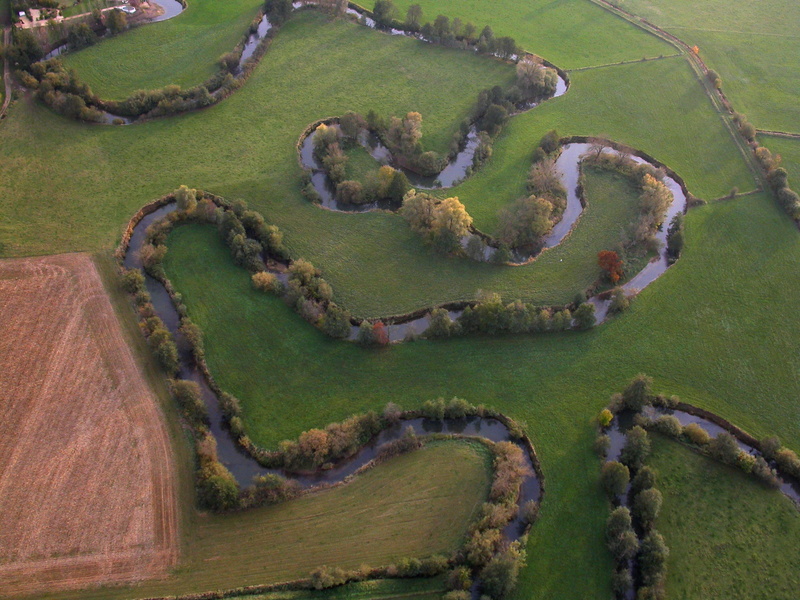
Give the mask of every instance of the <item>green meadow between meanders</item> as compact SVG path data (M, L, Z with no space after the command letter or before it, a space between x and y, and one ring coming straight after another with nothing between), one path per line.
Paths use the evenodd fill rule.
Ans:
M193 319L204 329L208 364L221 386L241 399L249 436L268 448L300 431L393 402L409 408L435 396L461 396L474 403L489 404L525 422L542 461L546 479L546 499L529 545L530 565L525 571L519 597L607 597L611 560L601 550L605 502L595 481L600 467L592 451L593 417L634 374L645 371L655 378L657 390L677 394L695 404L714 410L760 437L774 431L791 447L800 445L796 396L799 363L795 350L800 323L790 317L796 310L800 250L796 229L767 196L757 195L693 209L687 217L687 247L682 259L638 297L629 312L589 332L533 336L469 337L437 342L416 342L374 351L331 340L302 321L278 299L253 290L247 272L234 265L213 227L183 226L170 235L166 266L168 275L184 297ZM780 308L779 315L753 308L762 305ZM758 252L759 264L751 263L754 252Z
M217 61L220 56L231 51L243 38L262 3L255 0L228 0L221 2L210 0L190 0L184 12L168 20L139 27L123 34L102 41L95 45L64 57L65 66L75 69L96 95L107 100L123 100L136 91L161 88L167 85L177 85L188 88L201 84L218 71Z
M752 477L694 452L674 442L657 435L653 439L653 453L648 462L658 473L656 487L663 493L664 503L655 526L663 535L670 550L666 588L669 599L702 598L739 598L771 600L794 599L800 586L800 553L797 548L797 541L800 536L800 512L795 504L778 491L768 489Z

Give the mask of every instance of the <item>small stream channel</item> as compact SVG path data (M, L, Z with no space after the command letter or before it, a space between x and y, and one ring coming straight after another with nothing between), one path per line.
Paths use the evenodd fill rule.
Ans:
M410 426L418 436L439 433L481 437L495 442L511 441L521 447L531 475L524 478L520 495L518 515L504 529L505 538L512 542L521 536L526 526L522 508L528 500L540 501L542 487L535 474L533 458L524 444L512 439L506 426L498 419L473 417L458 419L433 420L422 418L402 419L396 424L384 430L353 456L329 469L307 474L297 474L263 467L236 444L226 427L218 399L206 380L201 370L196 366L190 346L180 331L180 318L165 287L143 269L139 251L144 243L148 226L177 209L176 203L170 203L145 216L134 228L123 261L125 268L139 269L144 273L146 286L155 310L174 337L179 350L180 368L178 377L196 382L199 386L209 415L210 429L216 440L218 457L243 488L250 485L255 476L275 473L296 480L305 488L340 482L376 457L383 446L404 436Z

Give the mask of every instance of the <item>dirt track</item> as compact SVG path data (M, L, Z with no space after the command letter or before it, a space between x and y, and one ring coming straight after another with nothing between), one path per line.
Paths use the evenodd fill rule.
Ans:
M163 414L134 361L93 263L88 256L75 254L50 257L0 261L0 509L0 596L146 579L163 575L176 563L178 550L176 481L172 453Z

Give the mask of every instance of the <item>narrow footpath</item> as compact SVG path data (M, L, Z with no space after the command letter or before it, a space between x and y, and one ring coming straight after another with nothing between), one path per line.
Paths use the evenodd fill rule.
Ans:
M4 119L11 99L12 88L11 83L11 76L8 61L4 61L3 77L4 83L4 99L2 107L0 107L0 120ZM11 26L5 26L3 33L3 45L6 47L10 46L11 42Z
M780 131L767 130L757 129L757 134L762 135L792 139L800 139L800 133L795 133Z

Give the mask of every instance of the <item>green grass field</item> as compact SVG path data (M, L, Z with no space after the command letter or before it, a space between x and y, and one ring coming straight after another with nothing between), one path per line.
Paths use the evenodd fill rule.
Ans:
M314 13L296 17L285 27L247 85L222 104L194 114L128 127L88 126L72 122L25 102L18 103L0 133L0 238L7 256L112 247L124 223L142 204L184 183L233 198L243 197L283 229L292 253L315 262L335 288L339 302L361 316L396 314L446 301L473 298L479 289L492 289L507 296L557 304L573 299L576 283L559 276L547 281L530 269L500 268L437 256L393 214L348 215L319 210L299 194L300 171L293 146L307 123L351 109L365 112L376 107L384 114L405 114L409 109L422 112L425 145L444 152L460 120L468 113L480 88L512 78L510 67L482 57L377 33L345 22L328 23ZM469 182L453 190L476 218L476 225L491 232L498 208L518 197L530 163L530 153L544 132L555 126L564 134L600 134L639 147L665 162L683 176L694 194L710 199L727 193L735 185L743 192L753 187L744 162L683 60L669 59L577 73L569 94L512 119L497 144L494 158Z
M735 186L743 192L754 189L754 180L747 172L744 162L684 59L673 58L665 60L572 73L572 86L565 96L547 102L533 110L512 118L495 146L492 160L465 183L447 192L459 196L475 219L478 226L491 231L495 226L498 209L523 193L532 150L546 131L555 127L561 135L597 135L627 144L648 153L677 172L696 196L710 200L722 196Z
M133 587L120 587L36 596L42 598L116 599L181 594L285 581L307 577L314 568L324 565L355 569L363 565L382 566L404 557L423 557L439 553L449 555L464 542L467 527L488 495L491 474L491 457L483 445L459 441L432 442L419 451L395 458L365 473L348 484L277 505L226 515L198 515L183 534L186 539L180 565L169 579L143 583ZM401 599L404 587L399 583L387 589L387 597L392 597L392 587ZM320 599L346 597L334 595L320 595ZM425 584L420 584L421 591L430 591Z
M800 52L800 35L797 31L797 25L800 20L800 5L789 0L764 0L757 2L729 2L725 0L715 0L699 3L688 0L618 0L617 5L647 19L691 45L697 45L704 60L721 75L725 92L738 112L745 113L758 128L800 133L800 107L796 99L800 93L800 64L796 59Z
M218 71L217 60L222 54L232 51L242 38L262 3L255 0L228 0L221 2L210 0L189 0L187 9L181 14L167 21L145 25L64 57L65 66L75 69L83 81L87 83L95 94L105 99L122 100L135 91L160 88L173 83L186 89L203 82Z
M475 337L436 342L415 342L373 352L329 339L306 324L279 300L253 291L246 272L234 266L210 228L182 227L173 234L166 264L168 274L184 297L192 317L206 332L206 351L211 370L222 387L241 398L249 434L257 443L270 447L302 430L393 401L411 408L432 397L458 395L473 402L490 404L527 423L547 478L547 497L530 541L531 564L524 574L519 598L608 598L610 563L601 554L604 500L591 473L599 471L592 449L593 417L628 379L642 370L655 378L657 388L719 413L758 436L776 432L790 446L800 445L800 414L796 401L800 362L795 351L800 323L791 317L799 307L795 291L800 283L800 244L796 229L769 197L757 195L694 209L687 218L687 248L681 260L662 278L642 292L628 313L592 331L539 336ZM284 410L301 402L303 410Z
M796 190L800 188L800 140L767 136L759 136L759 142L766 147L774 154L779 154L782 158L781 166L785 168L789 174L789 182L791 187Z
M511 36L526 50L544 57L565 69L585 67L674 53L674 49L657 38L628 25L625 21L584 0L537 0L525 3L490 0L398 0L394 3L399 9L399 19L404 20L409 5L418 4L423 8L423 22L433 22L439 14L473 23L480 32L485 25L491 25L496 36ZM375 2L364 0L361 4L371 9Z
M59 3L62 7L61 12L62 16L67 17L91 12L95 10L100 10L113 5L112 0L82 0L76 4L71 1L67 1Z
M796 545L800 536L800 513L795 505L778 491L770 490L737 469L720 464L660 436L654 436L653 454L649 462L658 472L657 486L664 494L664 505L655 527L663 534L670 549L667 583L667 594L670 599L739 598L771 600L794 600L800 587L800 554Z

